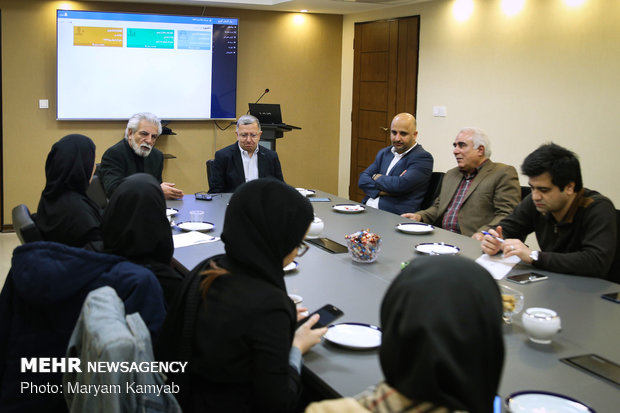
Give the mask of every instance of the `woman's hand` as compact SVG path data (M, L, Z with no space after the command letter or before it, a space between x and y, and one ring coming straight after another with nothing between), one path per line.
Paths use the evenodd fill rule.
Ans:
M314 314L310 319L303 324L296 330L293 342L293 346L297 347L304 355L308 350L321 341L321 337L327 332L327 327L312 329L312 328L318 321L320 317L318 314Z
M308 315L308 309L304 307L299 307L295 310L297 310L297 319L298 323L300 321Z

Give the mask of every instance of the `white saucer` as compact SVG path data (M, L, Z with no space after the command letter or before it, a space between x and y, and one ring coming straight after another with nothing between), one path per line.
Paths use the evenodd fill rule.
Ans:
M177 224L178 225L176 226L185 231L209 231L213 229L215 225L209 222L181 222Z
M295 188L296 190L300 192L300 194L307 197L314 196L316 193L316 191L314 190L302 188Z
M365 207L361 205L357 204L338 204L332 206L332 209L338 212L345 213L359 213L364 211Z
M289 272L294 270L300 265L295 261L292 262L283 268L284 272Z
M458 253L461 249L456 246L446 244L442 242L435 243L421 243L416 245L415 248L418 252L431 255L454 254Z
M435 228L431 225L422 223L413 222L408 223L401 223L396 226L396 229L402 232L412 234L423 234L432 232Z
M541 391L526 391L514 393L506 399L506 403L510 411L527 413L546 412L579 413L585 413L587 412L594 413L594 410L582 403L576 400L566 396L554 393Z
M175 208L166 208L166 215L169 216L173 216L177 214L178 214L179 210Z
M349 349L360 350L366 350L380 347L382 334L379 327L373 325L360 323L342 323L330 326L324 337L328 341L332 343Z

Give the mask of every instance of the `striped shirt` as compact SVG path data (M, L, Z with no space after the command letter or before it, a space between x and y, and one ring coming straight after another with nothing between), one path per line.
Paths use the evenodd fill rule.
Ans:
M467 192L473 180L477 175L480 169L486 161L477 167L472 173L468 175L464 174L454 195L443 216L442 223L442 228L457 233L461 233L458 221L458 213L464 201Z

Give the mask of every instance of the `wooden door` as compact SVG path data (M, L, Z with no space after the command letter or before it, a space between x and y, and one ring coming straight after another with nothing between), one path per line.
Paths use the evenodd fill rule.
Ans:
M392 119L397 113L406 112L416 115L419 35L419 16L389 20L385 20L356 24L354 35L354 60L352 118L351 160L349 196L351 200L361 201L364 195L357 185L360 173L372 163L379 150L390 145L389 127Z

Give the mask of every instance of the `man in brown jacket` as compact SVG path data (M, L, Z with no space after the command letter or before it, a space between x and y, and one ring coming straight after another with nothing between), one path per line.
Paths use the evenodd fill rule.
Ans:
M513 166L493 162L489 159L491 152L489 140L485 132L477 128L464 128L457 135L453 144L454 148L453 153L457 162L457 167L447 171L442 181L439 195L429 209L401 215L413 220L433 224L448 230L481 240L483 236L480 231L496 226L502 218L510 214L521 198L520 186L516 170Z

